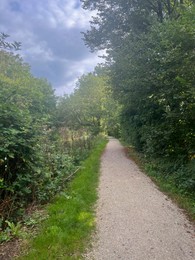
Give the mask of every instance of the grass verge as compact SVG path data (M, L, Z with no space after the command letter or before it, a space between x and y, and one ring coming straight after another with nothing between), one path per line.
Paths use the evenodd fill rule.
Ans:
M81 259L86 246L94 229L95 225L94 221L95 217L94 206L97 199L97 191L99 176L100 158L107 142L105 139L100 139L92 151L89 157L84 162L81 169L76 176L67 189L58 196L55 199L47 208L49 216L43 223L38 235L30 241L27 254L19 257L20 260L29 259L37 259L41 260L50 259Z
M137 153L132 147L126 147L126 152L132 160L134 160L141 170L145 172L159 188L162 192L166 194L181 208L185 210L185 212L191 221L195 223L195 201L194 192L193 194L187 193L184 192L175 185L172 175L166 175L160 171L160 166L159 168L156 161L155 165L154 167L154 162L152 162L144 158L142 154ZM125 146L124 142L123 143Z

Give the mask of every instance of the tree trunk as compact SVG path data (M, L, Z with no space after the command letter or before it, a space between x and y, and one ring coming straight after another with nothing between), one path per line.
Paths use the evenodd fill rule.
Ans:
M170 0L167 0L167 7L168 15L170 16L172 12L172 10Z
M162 4L161 0L158 0L157 4L158 2L158 12L157 12L159 20L162 24L163 20L163 11Z

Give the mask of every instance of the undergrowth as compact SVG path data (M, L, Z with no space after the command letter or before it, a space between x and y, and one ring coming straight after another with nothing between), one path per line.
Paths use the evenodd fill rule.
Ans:
M100 161L101 154L107 142L105 139L100 139L88 158L84 162L81 169L76 176L67 189L60 193L48 207L47 209L49 217L42 223L42 227L37 236L30 241L25 254L18 259L22 260L27 259L70 259L81 259L86 243L90 237L91 232L94 228L94 220L95 216L94 209L94 205L97 199L97 191Z

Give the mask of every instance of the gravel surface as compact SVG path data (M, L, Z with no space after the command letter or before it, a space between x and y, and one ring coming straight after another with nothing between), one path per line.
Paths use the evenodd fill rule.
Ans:
M141 172L134 162L127 158L124 152L124 149L117 140L111 138L102 157L99 197L97 208L97 229L91 251L85 255L85 259L108 260L120 259L125 260L195 260L195 231L193 227L182 212L167 196L160 192L150 179Z

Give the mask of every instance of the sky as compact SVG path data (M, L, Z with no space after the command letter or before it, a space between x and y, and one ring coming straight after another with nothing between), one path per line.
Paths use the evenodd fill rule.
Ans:
M37 77L46 78L52 85L57 95L68 94L72 92L79 77L83 74L93 71L94 67L103 60L99 58L97 53L91 53L89 49L84 45L81 32L86 31L89 27L89 21L92 13L81 8L79 0L0 0L0 32L10 35L9 41L17 41L22 43L21 51L18 52L23 58L25 62L30 64L32 74Z

